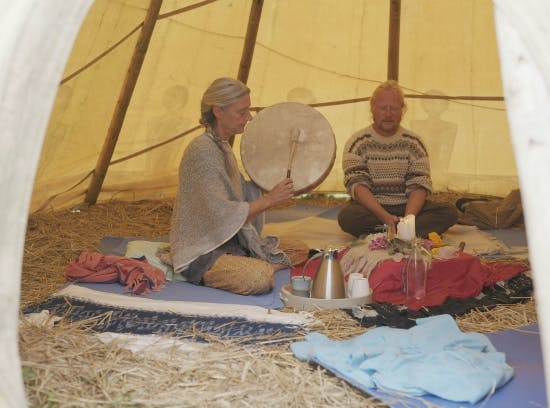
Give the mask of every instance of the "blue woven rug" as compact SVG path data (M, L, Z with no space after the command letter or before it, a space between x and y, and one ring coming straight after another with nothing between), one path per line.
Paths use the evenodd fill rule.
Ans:
M298 332L304 329L304 325L296 324L253 320L239 316L228 316L183 314L179 312L160 311L121 307L68 296L54 296L45 301L29 306L23 310L23 314L36 313L46 310L52 315L63 317L66 321L75 322L93 319L98 320L91 329L97 332L108 332L143 335L163 335L167 334L197 341L206 341L211 336L221 339L241 340L242 344L252 343L264 340L268 337L272 341L283 343L294 338Z

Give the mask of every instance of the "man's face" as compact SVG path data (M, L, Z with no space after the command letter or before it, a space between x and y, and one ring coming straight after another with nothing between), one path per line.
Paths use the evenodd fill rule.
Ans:
M251 105L250 97L249 94L245 94L231 104L223 108L216 108L215 112L218 127L221 132L220 137L230 137L236 134L243 133L246 125L252 118L249 110Z
M375 129L380 135L387 136L391 136L395 134L399 128L403 112L402 101L399 94L392 90L383 90L378 93L371 109L373 120L373 125Z

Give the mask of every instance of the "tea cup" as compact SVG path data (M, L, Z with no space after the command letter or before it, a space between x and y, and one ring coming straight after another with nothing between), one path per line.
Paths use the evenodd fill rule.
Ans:
M351 289L353 282L357 279L359 279L364 278L363 274L354 272L349 274L348 280L346 288L346 293L347 297L352 297L351 294Z
M302 275L292 277L291 281L292 285L292 293L297 296L310 297L311 277Z
M367 278L361 277L362 278L357 278L352 281L349 290L350 297L352 298L367 297L370 293L369 283Z

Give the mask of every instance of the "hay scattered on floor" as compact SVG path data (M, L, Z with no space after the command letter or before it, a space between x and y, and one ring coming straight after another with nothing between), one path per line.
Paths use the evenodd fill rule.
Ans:
M470 312L465 315L455 319L459 328L463 331L473 331L483 333L491 333L503 330L514 329L525 326L532 325L537 323L536 305L535 300L532 298L525 303L521 303L512 305L500 305L489 310L478 310Z
M21 293L21 307L44 300L65 283L64 267L84 251L97 252L100 239L106 236L154 238L168 234L172 208L172 201L112 202L103 203L92 206L84 205L75 208L52 212L34 214L29 217L26 236L23 265Z
M380 407L385 406L322 369L297 360L287 346L257 345L253 347L238 346L230 342L212 341L190 351L181 351L174 347L155 354L145 352L133 353L123 347L123 340L105 344L89 332L88 326L60 322L52 328L23 323L20 332L20 345L24 376L29 402L32 406L85 407L106 406L191 407L223 407L246 406L254 407L323 406L346 407Z
M298 199L282 204L280 208L290 207L300 203L322 207L335 207L344 203L349 200L349 196L342 194L312 193L310 194L304 194ZM475 194L464 192L447 190L432 193L429 198L431 201L448 203L454 205L458 199L462 198L475 199L495 199L502 198L496 196L479 194Z
M52 329L22 321L20 329L20 346L23 371L28 400L31 406L88 407L102 406L193 407L221 407L248 406L255 407L320 406L377 408L385 405L334 376L323 368L298 361L288 347L289 342L301 340L305 332L287 339L288 343L275 345L271 339L266 338L251 347L239 345L237 341L223 341L207 335L209 343L191 343L186 351L174 347L154 352L131 352L125 346L125 340L118 340L105 344L89 329L104 317L100 316L86 322L76 323L58 322ZM524 305L503 306L486 313L473 312L456 320L463 331L485 332L523 326L534 323L534 301ZM340 310L321 310L314 313L319 322L313 329L333 339L344 339L361 334L369 329L362 327L346 313ZM400 401L399 396L392 396L393 401Z
M27 396L30 406L86 407L105 406L172 406L219 407L242 406L266 407L307 406L379 407L383 405L320 368L296 361L286 345L275 345L274 339L265 339L252 348L210 337L210 343L193 353L172 349L160 358L143 353L132 353L120 343L105 344L89 331L93 321L81 323L60 322L51 329L23 323L20 332L20 350ZM36 214L29 218L24 257L21 297L21 307L44 300L65 283L63 267L83 251L97 251L100 239L105 236L128 236L150 238L168 235L172 201L111 202L50 213ZM490 332L519 327L536 323L535 302L531 300L525 304L500 306L490 311L470 313L457 319L460 328L465 331ZM320 323L311 329L338 340L356 336L368 330L346 313L339 310L314 312ZM343 203L343 198L313 199L307 204L331 207ZM448 195L437 199L454 203L456 196ZM305 334L301 333L287 341L300 340Z

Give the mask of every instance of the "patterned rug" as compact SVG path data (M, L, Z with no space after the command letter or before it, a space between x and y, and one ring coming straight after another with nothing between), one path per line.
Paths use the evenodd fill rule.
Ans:
M295 337L296 333L306 329L312 317L307 313L297 314L283 313L278 311L244 305L227 305L192 302L165 302L129 296L109 294L71 285L45 301L27 307L22 311L26 315L48 311L50 316L61 317L70 322L75 322L96 319L97 323L91 329L97 332L104 332L146 335L171 335L183 339L192 339L198 341L208 341L209 336L214 336L218 339L232 339L244 344L265 340L269 336L270 340L284 342Z

